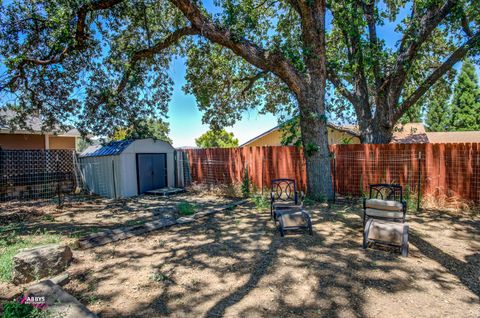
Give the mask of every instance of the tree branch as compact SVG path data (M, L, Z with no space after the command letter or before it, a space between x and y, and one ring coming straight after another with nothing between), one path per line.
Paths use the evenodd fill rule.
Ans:
M432 85L443 76L446 72L452 68L454 64L463 59L471 48L474 47L480 43L480 30L477 33L450 55L448 59L440 66L433 72L427 78L400 106L396 111L394 116L394 120L398 120L402 115L406 111L421 98Z
M237 37L228 30L222 27L217 25L204 15L198 6L190 0L170 0L171 3L181 11L194 27L200 31L200 35L208 39L213 42L228 48L251 64L262 70L272 72L281 78L294 93L298 95L302 93L303 87L303 81L301 76L290 62L279 52L269 52L254 44L245 39L241 39Z
M88 38L88 34L86 32L86 18L88 13L101 10L108 9L123 1L124 0L97 0L87 4L81 6L78 10L76 14L77 21L76 25L76 29L74 38L75 42L74 44L66 47L57 55L46 59L26 58L20 63L28 64L43 65L55 64L61 62L71 51L81 50L85 48L85 44Z
M420 18L418 27L412 21L408 31L403 36L397 55L396 64L392 72L385 81L389 83L391 90L393 88L392 99L398 99L405 80L407 72L420 47L428 38L432 32L452 10L454 6L458 4L458 2L454 0L446 0L441 6L431 6L424 15ZM381 86L385 86L385 82Z
M372 62L373 64L373 70L376 87L377 89L381 87L382 83L382 72L380 66L379 55L378 40L375 21L375 0L371 0L367 3L362 1L362 6L367 23L368 27L369 37L369 45L374 57Z
M85 48L85 44L88 38L88 34L86 32L86 18L88 13L90 12L102 10L110 8L123 1L124 0L96 0L82 6L77 10L75 17L77 22L76 23L75 34L73 39L74 43L63 48L58 54L45 58L41 58L27 57L19 61L16 67L18 70L18 74L14 75L7 83L0 88L2 90L15 84L18 79L23 78L23 70L26 65L33 65L42 66L54 64L62 62L71 52L82 50Z
M244 95L247 91L251 89L256 81L263 77L268 72L264 71L261 71L259 72L253 76L240 79L240 81L248 81L248 83L245 87L241 92L241 95Z
M334 71L334 70L328 67L327 68L327 79L333 84L337 91L356 107L357 104L358 106L358 101L356 96L344 86L340 79Z
M164 39L154 44L152 47L144 49L139 50L133 53L129 61L129 65L125 71L120 82L115 90L115 94L120 94L125 88L129 80L133 70L137 63L142 60L153 57L155 55L160 53L164 50L180 41L184 36L199 34L199 32L197 29L190 27L185 27L176 30L170 34ZM106 97L100 99L99 103L96 104L99 105L105 101Z

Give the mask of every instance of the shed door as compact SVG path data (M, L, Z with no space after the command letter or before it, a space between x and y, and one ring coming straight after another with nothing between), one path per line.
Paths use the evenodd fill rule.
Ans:
M145 193L147 191L167 187L167 169L166 156L165 152L160 154L137 154L137 162L138 182L138 186L139 194Z

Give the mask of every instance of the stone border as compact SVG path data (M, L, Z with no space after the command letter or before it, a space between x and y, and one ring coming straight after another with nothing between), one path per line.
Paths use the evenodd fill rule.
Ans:
M176 225L186 224L196 222L197 219L230 209L249 201L245 199L217 207L204 211L196 213L190 217L181 217L175 220L171 219L157 220L149 222L139 225L124 227L112 230L108 229L100 232L88 235L78 240L78 246L82 249L87 249L107 244L113 242L126 239L134 236L138 236L142 234Z

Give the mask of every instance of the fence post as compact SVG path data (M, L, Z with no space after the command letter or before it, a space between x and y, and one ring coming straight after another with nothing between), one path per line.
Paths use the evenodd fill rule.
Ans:
M418 176L417 195L417 212L421 211L420 210L421 191L421 186L422 182L421 181L421 165L422 153L423 152L419 151L418 156Z
M336 203L336 153L334 152L332 152L333 156L333 185L332 183L333 191L333 203Z

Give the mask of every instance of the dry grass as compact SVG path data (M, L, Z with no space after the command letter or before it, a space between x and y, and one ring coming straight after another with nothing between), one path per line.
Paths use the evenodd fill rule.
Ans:
M437 188L434 193L427 194L423 196L422 203L422 207L429 210L435 210L436 213L440 212L446 212L450 214L469 213L477 213L479 212L478 208L473 201L463 199L460 195L450 190L446 190L439 188Z

